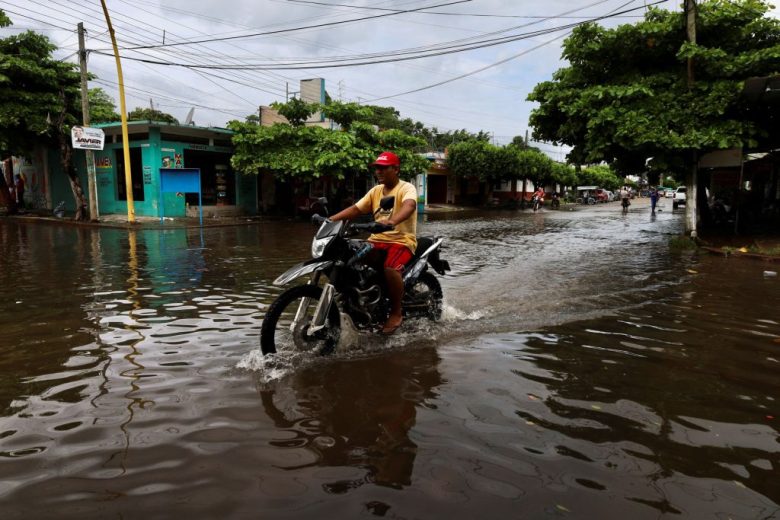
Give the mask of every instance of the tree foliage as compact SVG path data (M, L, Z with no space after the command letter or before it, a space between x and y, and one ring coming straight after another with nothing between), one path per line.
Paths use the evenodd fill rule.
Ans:
M128 121L152 121L163 122L173 124L179 124L178 119L167 113L154 109L148 108L136 107L135 109L128 113L127 117Z
M697 45L686 43L682 13L653 8L649 10L643 21L608 29L592 24L577 27L565 42L563 54L570 65L557 71L552 80L538 84L527 99L541 103L530 115L534 138L572 146L569 160L576 163L609 163L622 173L639 173L645 170L645 161L652 157L651 166L663 170L681 170L692 150L707 150L754 145L767 131L747 109L741 93L745 78L780 73L780 21L765 16L769 6L762 0L706 0L699 3L697 22ZM686 63L689 56L695 60L695 83L690 90L687 83Z
M286 118L290 125L297 127L302 127L309 118L313 114L317 111L319 105L307 103L297 98L293 98L285 103L273 103L271 106L281 115Z
M56 117L65 109L66 113L61 130L69 133L71 124L77 123L81 108L77 105L79 78L72 65L53 59L51 53L55 48L45 36L28 31L23 33L0 39L0 156L5 157L12 154L22 155L31 151L35 143L56 137ZM65 96L66 106L62 106L61 95Z
M577 177L579 186L593 185L604 188L611 191L615 191L625 184L625 181L621 178L607 165L594 165L580 171Z
M103 123L121 121L121 116L117 112L116 104L109 94L100 88L93 88L88 90L88 97L90 108L90 123Z
M85 200L71 161L72 152L69 135L71 127L80 121L80 79L73 65L54 59L52 53L55 48L45 36L29 31L0 39L0 157L4 158L10 155L27 155L36 143L56 144L60 148L63 171L69 176L77 208L77 218L85 217ZM0 10L0 25L10 25L10 20Z
M450 170L456 175L463 177L473 176L487 182L507 181L514 179L530 179L537 185L541 184L558 183L565 186L571 186L577 184L577 178L573 168L568 165L557 163L537 149L514 146L499 147L481 140L472 140L455 144L449 148L447 159Z
M355 121L367 121L373 113L370 108L353 102L349 103L337 102L332 101L322 107L323 114L328 118L332 120L344 129L348 130Z
M410 135L422 138L424 143L418 151L437 151L442 152L455 143L474 140L489 142L490 136L487 132L481 131L477 133L472 133L464 129L441 131L436 127L428 127L421 122L415 121L410 118L401 118L399 112L393 108L373 105L365 105L372 113L364 121L376 125L382 130L396 129Z
M398 154L402 163L401 176L407 179L425 171L428 165L426 160L414 152L425 143L421 139L397 130L376 131L373 125L359 120L365 114L358 105L350 104L339 104L337 117L341 119L342 131L335 131L317 126L304 126L300 117L292 117L297 124L275 124L271 126L261 126L252 122L231 121L227 126L235 132L233 137L234 153L231 163L235 169L246 174L255 174L265 170L279 177L298 177L306 180L326 176L342 179L349 175L357 175L368 171L368 166L382 150L391 150ZM317 112L318 106L295 101L293 105L299 115ZM281 112L293 113L282 105L277 105Z

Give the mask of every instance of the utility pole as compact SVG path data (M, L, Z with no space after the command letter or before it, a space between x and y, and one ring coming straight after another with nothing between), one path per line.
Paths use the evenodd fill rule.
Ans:
M689 175L688 190L685 207L686 211L685 225L686 231L690 233L691 238L697 238L698 197L697 193L698 181L698 150L692 149L692 167ZM691 44L696 44L696 4L695 0L685 0L685 20L687 37L687 41ZM689 92L693 91L694 83L694 63L693 58L689 57L687 61L687 83Z
M90 110L88 96L87 54L85 47L85 31L83 23L81 21L77 27L78 33L79 55L81 82L82 120L84 128L90 126ZM91 221L97 221L99 217L96 186L96 171L95 167L94 154L92 150L85 150L86 154L86 159L88 182L89 212Z
M135 216L131 170L131 163L129 145L129 135L127 121L127 115L123 75L119 53L115 34L105 0L101 0L101 4L111 39L117 70L118 87L120 103L120 113L122 125L122 137L124 166L126 197L127 203L128 223L136 223Z

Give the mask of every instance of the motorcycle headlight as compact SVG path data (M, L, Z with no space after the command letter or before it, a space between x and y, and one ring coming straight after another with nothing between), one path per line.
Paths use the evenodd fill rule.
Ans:
M312 241L311 252L313 258L318 258L322 256L324 252L332 237L327 237L318 239L316 238Z

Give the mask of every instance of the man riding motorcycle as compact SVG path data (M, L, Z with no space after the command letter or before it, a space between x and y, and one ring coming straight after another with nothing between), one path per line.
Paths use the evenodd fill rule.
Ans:
M388 318L382 329L382 333L388 335L393 334L403 321L401 304L404 292L402 273L405 266L412 258L417 245L416 232L417 198L416 188L410 183L399 179L400 167L400 160L397 155L391 152L382 152L374 162L375 174L379 183L355 204L330 217L331 221L352 220L362 214L372 213L376 222L392 226L392 230L371 235L368 240L373 246L366 263L379 263L381 252L386 253L383 263L384 275L391 307ZM390 196L396 197L392 209L384 210L380 207L380 199Z

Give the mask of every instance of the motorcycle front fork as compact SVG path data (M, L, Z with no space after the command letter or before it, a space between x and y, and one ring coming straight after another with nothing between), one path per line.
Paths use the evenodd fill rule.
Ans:
M335 290L334 286L330 284L326 284L319 300L312 319L306 331L306 335L310 336L322 329L326 326L326 320L335 295ZM295 330L299 323L305 316L311 303L311 298L303 298L300 303L294 319L290 326L290 331ZM314 272L308 284L318 286L321 276L321 272Z

